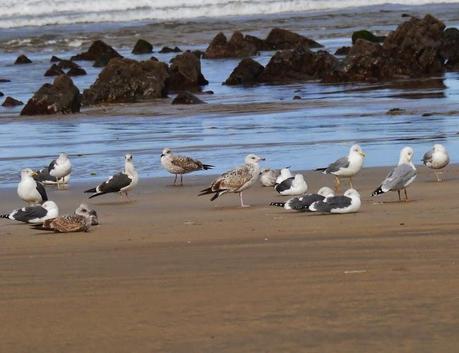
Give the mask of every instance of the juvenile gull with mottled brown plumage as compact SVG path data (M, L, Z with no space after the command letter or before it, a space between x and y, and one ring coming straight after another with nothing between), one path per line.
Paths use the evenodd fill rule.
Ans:
M249 154L245 159L245 164L223 174L213 181L209 187L200 192L199 196L210 194L214 194L210 201L212 201L219 197L219 196L229 192L234 193L239 193L240 199L241 207L250 207L244 204L242 196L242 192L254 184L258 179L260 172L260 167L258 162L266 159L257 156L253 154Z
M213 168L214 166L209 164L205 164L198 160L187 156L175 155L170 148L166 148L162 150L161 159L161 163L164 168L171 174L175 174L174 185L176 185L177 177L179 174L181 178L180 185L183 185L183 174L185 174L200 170L207 170Z

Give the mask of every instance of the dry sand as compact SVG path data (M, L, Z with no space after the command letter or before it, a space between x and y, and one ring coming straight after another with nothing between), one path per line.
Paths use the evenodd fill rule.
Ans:
M354 180L365 199L359 214L325 216L291 213L267 205L269 201L281 199L270 189L257 186L246 193L245 200L254 206L249 209L239 209L237 195L226 195L214 203L194 195L211 179L207 176L186 176L186 187L167 187L172 178L143 181L132 197L135 201L123 204L115 194L95 199L92 204L100 214L101 224L88 234L56 235L45 234L4 220L0 223L0 302L1 324L0 352L68 353L239 352L457 352L459 345L458 208L459 166L448 168L444 183L433 182L433 174L420 167L418 179L410 189L412 201L408 203L377 203L396 199L396 193L372 200L367 196L387 172L387 168L366 169ZM63 212L69 212L85 197L80 193L86 185L73 184L69 191L50 191L50 197L58 202ZM1 211L20 206L13 190L1 190ZM333 178L308 172L306 176L312 191L326 183L332 184Z

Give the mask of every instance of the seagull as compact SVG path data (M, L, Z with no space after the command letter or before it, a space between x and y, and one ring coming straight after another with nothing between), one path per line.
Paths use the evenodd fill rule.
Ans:
M125 167L124 171L116 174L112 176L107 180L95 188L90 189L85 191L85 193L94 193L88 198L90 199L104 194L111 193L119 192L122 197L123 193L128 199L128 192L136 186L139 178L136 170L133 163L133 158L132 154L125 154Z
M275 169L265 168L267 169L262 169L260 173L260 181L263 186L270 187L274 186L276 184L276 180L280 175L281 171L279 169Z
M61 153L58 158L54 160L49 164L48 171L50 176L56 178L56 182L59 189L62 182L64 178L70 174L72 170L72 166L71 162L66 153Z
M285 168L282 168L279 175L276 180L276 184L279 184L286 179L293 177L293 176L289 168L289 167Z
M88 214L90 218L92 226L97 225L99 224L98 220L98 216L96 211L95 210L90 208L87 204L82 203L75 211L75 215L84 215Z
M21 180L18 185L17 189L17 193L20 198L24 201L30 205L40 204L47 201L48 197L46 191L44 187L41 183L34 180L35 172L29 168L21 170Z
M258 162L260 161L264 161L265 159L253 154L248 154L245 159L245 164L223 174L213 181L208 188L201 190L199 196L210 194L214 194L210 200L212 201L224 194L229 192L234 193L239 193L240 199L241 207L250 207L249 205L245 205L243 201L242 192L254 184L259 177L260 169Z
M34 179L40 182L45 185L56 185L58 181L56 177L50 175L48 167L37 170L37 171L33 172L35 173ZM65 184L64 185L69 183L70 178L70 174L61 179L61 183Z
M321 187L316 194L307 194L300 197L295 197L290 199L285 202L271 202L270 205L273 206L282 207L287 210L294 210L302 212L306 212L309 211L309 206L313 203L317 201L322 201L327 197L334 196L334 192L331 188L327 187Z
M313 203L309 206L309 210L313 212L326 213L342 214L353 213L357 212L361 206L361 202L360 195L357 190L351 188L346 191L343 196L330 196L321 201L317 201Z
M286 179L279 184L274 187L277 192L282 195L287 196L296 196L305 194L308 188L308 186L302 174L297 174L293 177Z
M405 196L405 201L408 201L408 197L406 188L415 180L416 176L416 169L412 161L414 153L413 149L410 147L404 147L401 151L398 166L394 168L392 172L387 175L387 176L381 184L371 195L372 196L380 195L389 191L397 191L399 200L401 202L401 198L400 194L401 190L404 190Z
M424 165L433 170L435 175L438 182L442 181L439 175L443 173L436 170L442 169L448 165L450 160L448 153L446 149L443 145L439 144L435 144L432 149L424 154L423 161Z
M362 168L365 155L361 148L358 144L354 144L350 149L349 153L347 157L343 157L331 164L326 168L319 168L315 171L321 171L325 174L330 174L334 175L336 179L335 190L338 191L341 183L340 181L340 177L349 178L349 184L351 188L353 188L352 181L352 177L356 175Z
M13 210L11 213L7 214L0 215L0 218L8 219L26 223L35 224L41 224L47 220L52 219L58 217L59 212L58 207L55 202L51 201L47 201L40 205L30 206L19 209Z
M209 164L205 164L198 160L185 156L178 155L174 155L170 148L166 148L162 150L161 159L161 164L170 174L175 174L174 185L176 185L177 177L179 174L181 179L180 185L183 186L183 174L185 174L200 170L206 170L211 169L215 166Z

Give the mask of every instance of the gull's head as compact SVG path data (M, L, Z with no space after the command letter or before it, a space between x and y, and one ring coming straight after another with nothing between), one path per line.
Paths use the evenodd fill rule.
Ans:
M433 147L433 151L436 152L446 152L446 148L441 144L434 144Z
M125 157L125 161L128 162L132 162L133 160L133 155L131 154L126 154Z
M296 174L294 178L294 180L298 182L303 181L304 181L304 176L301 174Z
M414 150L410 147L405 147L401 150L400 155L400 162L398 163L410 163L414 155Z
M82 203L75 211L75 214L78 215L86 217L88 217L90 220L91 225L98 225L98 219L97 212L93 209L92 209L86 204Z
M172 155L172 150L169 148L164 148L162 151L161 157L168 156Z
M318 195L320 195L324 197L327 197L334 196L334 191L330 188L325 186L325 187L320 188L318 191Z
M22 170L21 171L21 178L25 178L29 177L34 178L32 177L37 176L37 173L31 169L30 168L26 168Z
M58 157L58 159L63 160L67 160L68 158L68 154L66 153L60 153Z
M268 175L273 172L273 170L269 168L264 168L266 169L262 169L260 172L260 175Z
M48 211L53 211L58 210L58 208L57 204L53 201L47 201L42 204L42 207Z
M350 189L348 189L344 194L344 196L351 198L360 198L360 195L358 191L352 188Z
M250 154L246 156L245 161L246 164L256 164L260 161L264 161L265 159L254 154Z
M361 156L361 157L365 157L365 154L360 146L361 145L355 144L350 148L350 154L357 154Z
M291 173L289 167L285 168L282 168L280 172L281 176L284 178L286 178L291 177Z

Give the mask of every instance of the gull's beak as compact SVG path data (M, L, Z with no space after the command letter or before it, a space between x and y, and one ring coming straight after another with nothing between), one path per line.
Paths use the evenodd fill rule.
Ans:
M259 158L260 161L265 161L267 159L263 158Z
M363 157L365 157L367 155L363 152L359 152L359 154Z
M162 154L160 156L161 158L165 156L166 155Z
M35 172L32 172L31 176L33 177L37 177L38 175L38 173L34 171Z

